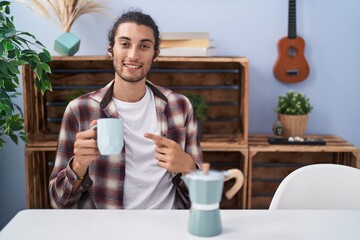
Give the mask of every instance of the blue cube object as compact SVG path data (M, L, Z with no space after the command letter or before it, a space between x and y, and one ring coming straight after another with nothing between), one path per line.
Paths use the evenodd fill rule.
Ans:
M61 55L68 56L72 56L79 50L80 44L80 38L79 38L75 35L69 32L67 32L60 35L60 36L55 39L54 48L55 51Z

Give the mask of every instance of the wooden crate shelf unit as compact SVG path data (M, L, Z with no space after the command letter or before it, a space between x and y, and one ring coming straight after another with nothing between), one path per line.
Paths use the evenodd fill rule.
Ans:
M219 163L227 163L229 167L237 167L247 174L248 170L247 158L248 124L248 59L241 57L160 57L153 66L148 76L149 80L158 85L164 86L183 94L202 94L209 103L209 116L204 125L203 137L201 143L206 161L211 162L214 167L220 169L225 167ZM50 65L52 72L50 79L54 91L42 95L34 85L34 75L28 66L23 68L23 81L25 128L29 135L29 142L25 145L26 157L25 155L27 178L27 203L29 208L49 208L47 191L48 177L51 172L54 161L58 135L63 114L68 102L74 97L100 88L110 82L114 78L113 61L105 56L74 56L72 57L54 57ZM225 208L246 208L246 180L242 189L232 202L226 201L221 204Z

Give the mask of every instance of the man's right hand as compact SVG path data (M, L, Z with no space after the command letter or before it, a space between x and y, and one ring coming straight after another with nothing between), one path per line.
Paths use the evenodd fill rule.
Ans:
M85 176L88 166L100 156L100 153L97 146L97 132L91 128L95 125L97 121L93 120L90 125L90 129L80 132L76 134L76 139L74 143L74 156L72 164L72 168L74 172L75 172L77 176Z

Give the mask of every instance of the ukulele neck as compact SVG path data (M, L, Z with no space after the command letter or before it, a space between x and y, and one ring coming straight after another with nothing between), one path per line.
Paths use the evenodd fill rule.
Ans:
M288 38L295 38L297 37L296 30L296 0L289 0L289 5L288 22Z

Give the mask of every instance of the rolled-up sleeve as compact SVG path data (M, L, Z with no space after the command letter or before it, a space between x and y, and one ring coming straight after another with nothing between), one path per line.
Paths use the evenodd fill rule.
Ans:
M76 135L79 130L79 126L76 115L73 111L70 103L66 109L63 118L59 135L58 142L55 164L54 168L49 180L49 187L50 203L53 208L76 208L77 203L79 200L83 189L79 188L76 192L72 193L72 189L74 184L76 180L76 175L70 167L69 163L72 159L73 155L73 147Z

